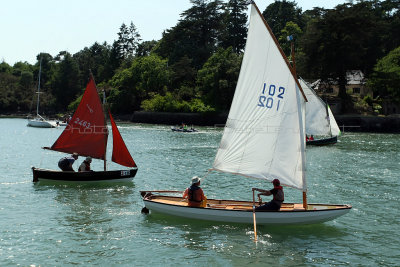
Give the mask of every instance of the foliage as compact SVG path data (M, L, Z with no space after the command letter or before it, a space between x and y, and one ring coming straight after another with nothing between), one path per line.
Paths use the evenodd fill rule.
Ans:
M399 46L377 62L373 72L371 78L368 82L368 86L370 86L377 95L378 93L381 97L390 98L400 104L400 46Z
M285 27L281 30L280 36L278 37L278 41L279 41L283 50L289 59L290 57L291 59L291 44L287 39L288 36L292 36L294 40L293 39L294 44L296 44L298 39L298 37L301 37L302 33L303 33L299 26L295 23L291 21L287 22ZM298 53L299 51L295 52Z
M205 105L201 100L197 98L193 99L189 102L182 100L180 101L169 92L168 92L163 96L159 94L155 94L152 98L144 100L142 103L141 108L146 111L161 112L182 112L203 113L216 111L209 106Z
M120 30L118 34L118 38L117 42L119 55L124 59L132 59L138 47L139 43L141 40L140 35L137 30L135 25L134 25L132 21L129 27L124 23L121 25Z
M159 44L155 50L161 57L169 58L169 64L173 64L178 61L183 57L186 56L192 59L192 64L195 69L199 69L208 58L214 52L220 33L222 26L223 17L221 13L222 5L221 0L191 0L193 6L181 14L181 19L177 25L171 29L164 32L163 37Z
M67 52L62 52L59 56L61 59L57 67L57 72L52 78L51 85L52 83L52 91L53 95L57 98L58 102L58 109L63 110L67 109L68 105L74 100L81 91L81 87L76 83L79 77L79 72L77 63L73 59L71 55Z
M288 21L290 21L298 25L302 28L303 27L303 23L301 15L301 8L298 8L296 2L283 0L283 1L278 0L268 6L262 14L271 28L274 34L278 36L285 27Z
M200 94L205 98L205 102L219 110L228 110L231 104L239 73L241 61L241 57L234 53L231 47L224 49L220 49L212 56L209 59L198 73L197 82Z
M226 9L225 13L224 22L225 27L222 28L221 41L220 40L222 48L232 47L234 51L238 54L243 51L246 42L247 32L246 24L247 22L247 15L246 13L248 4L248 0L230 0L226 5Z
M124 69L116 73L116 74L111 81L111 86L114 88L109 99L112 109L121 112L131 112L140 108L140 104L144 99L148 98L151 93L164 93L167 89L170 79L170 72L167 67L167 61L162 59L155 54L149 56L136 58L128 69Z
M83 94L80 96L75 100L68 105L68 111L73 113L77 108L81 100L82 100Z
M164 32L160 40L142 41L133 21L128 25L122 24L113 43L96 43L72 55L64 50L53 56L45 52L38 54L36 63L18 62L11 66L5 62L0 62L0 112L28 112L33 110L36 102L40 60L42 59L40 113L65 113L67 108L72 109L76 106L92 72L99 89L105 90L114 113L129 113L138 109L195 112L228 111L234 92L247 33L247 0L191 0L191 7L183 12L177 24ZM263 13L286 54L290 54L290 44L286 39L286 35L294 35L296 58L296 71L304 78L338 82L343 106L350 111L353 104L361 110L379 112L380 100L361 99L355 103L346 93L346 70L362 70L375 96L400 102L398 60L398 48L400 44L400 0L387 0L349 1L332 9L315 8L302 13L295 1L278 0L267 6Z
M154 47L157 45L157 41L153 40L151 41L145 41L139 44L138 45L136 52L136 56L142 57L145 56L149 56Z
M10 65L3 61L3 62L0 63L0 73L11 73L12 71L12 67Z

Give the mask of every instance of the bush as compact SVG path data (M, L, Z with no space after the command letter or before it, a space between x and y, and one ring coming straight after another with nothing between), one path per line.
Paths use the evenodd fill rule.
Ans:
M141 108L146 111L161 112L184 112L199 113L214 112L215 110L209 106L204 104L201 99L194 99L189 102L182 100L177 100L171 93L167 92L165 96L159 94L155 94L152 98L142 101Z

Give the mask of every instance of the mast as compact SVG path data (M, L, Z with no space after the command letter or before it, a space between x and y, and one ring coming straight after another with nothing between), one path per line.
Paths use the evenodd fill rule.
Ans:
M331 138L333 136L332 133L332 129L330 119L329 113L329 109L327 101L324 101L326 110L326 114L329 126L329 130Z
M40 57L40 66L39 71L38 84L38 88L37 95L38 93L37 100L37 116L39 116L39 109L40 93L40 89L41 73L42 57Z
M105 111L106 100L105 95L105 90L102 90L103 94L103 108L104 118L105 124L107 128L107 119ZM104 171L106 171L106 158L107 146L105 146L104 157ZM107 137L108 135L108 129L106 128L107 130Z
M298 81L297 76L294 69L292 67L280 45L272 31L272 30L268 24L260 11L258 7L253 0L251 2L251 3L255 8L256 10L263 22L269 32L277 47L280 53L288 67L291 73L295 79L295 81L300 90L302 95L306 102L307 102L307 98L299 82Z
M104 124L106 128L104 129L107 131L106 134L104 150L104 156L103 160L104 164L104 171L108 170L107 169L106 165L106 161L107 143L108 132L107 123L107 119L105 111L106 100L105 97L105 92L103 89L103 98L102 109L104 120ZM91 79L95 82L93 83L96 84L94 78L94 77L90 69L89 70ZM96 87L96 92L97 90L97 85Z
M291 35L287 37L287 40L291 42L291 53L293 70L294 74L293 74L296 80L297 81L298 81L296 69L295 57L294 40L293 36ZM302 193L303 203L303 207L306 211L307 209L307 191L303 189ZM304 171L305 165L305 155L302 156L303 160L302 165L303 163L303 181L304 185L306 183L306 179ZM302 153L304 154L304 150L305 150L304 146L304 142L301 142L302 149ZM300 130L304 129L302 128L304 127L300 127ZM302 121L302 116L300 116L301 118ZM303 134L304 135L299 135L301 136L305 135Z

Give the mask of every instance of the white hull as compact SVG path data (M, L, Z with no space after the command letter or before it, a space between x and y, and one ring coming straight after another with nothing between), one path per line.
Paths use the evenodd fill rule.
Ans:
M144 202L146 208L153 212L156 212L181 217L199 220L203 220L233 223L240 223L253 224L252 202L246 202L242 205L237 201L232 201L232 205L226 204L222 205L216 204L211 204L207 208L188 207L186 203L181 200L175 204L161 203L158 200L154 201L145 197ZM302 204L285 204L289 206L292 205L292 208L286 208L279 211L256 212L256 221L259 225L282 224L309 224L320 223L332 220L349 212L352 207L345 205L309 204L307 210L300 208ZM219 200L208 200L207 203L220 202ZM241 208L246 205L248 208ZM225 203L230 201L221 201ZM237 208L231 208L237 205Z
M44 128L55 128L56 126L56 124L57 123L44 120L33 119L29 119L28 122L27 126L33 127Z

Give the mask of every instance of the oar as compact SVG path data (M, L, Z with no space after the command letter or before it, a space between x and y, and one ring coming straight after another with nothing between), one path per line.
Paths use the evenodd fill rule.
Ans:
M255 192L254 188L252 189L253 193L253 216L254 232L254 239L255 237L254 241L257 242L257 238L256 223L255 205L255 194L254 190Z

